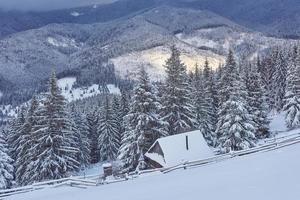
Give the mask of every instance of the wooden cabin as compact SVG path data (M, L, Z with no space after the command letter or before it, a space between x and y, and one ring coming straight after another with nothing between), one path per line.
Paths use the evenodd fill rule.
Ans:
M156 168L169 167L186 162L187 161L192 161L204 159L214 156L213 152L208 145L203 136L201 132L198 130L196 131L188 132L176 135L166 137L158 139L148 150L145 155L145 160L148 166L152 168Z

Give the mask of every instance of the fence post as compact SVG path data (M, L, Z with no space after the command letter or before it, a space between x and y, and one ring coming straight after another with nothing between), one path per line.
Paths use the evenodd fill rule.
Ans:
M186 135L186 149L189 150L189 146L188 135Z

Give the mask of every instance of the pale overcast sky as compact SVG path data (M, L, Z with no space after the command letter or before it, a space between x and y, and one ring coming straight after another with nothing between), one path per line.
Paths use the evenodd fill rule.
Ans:
M50 10L57 9L68 8L87 5L99 3L107 3L112 2L117 0L0 0L0 8L7 10Z

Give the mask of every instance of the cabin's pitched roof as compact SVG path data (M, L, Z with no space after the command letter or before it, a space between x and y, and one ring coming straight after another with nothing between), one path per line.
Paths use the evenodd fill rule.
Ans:
M171 166L182 163L186 161L190 161L204 159L213 156L213 151L209 147L206 142L199 130L194 131L166 137L159 139L153 144L145 155L148 158L160 164L161 166L166 167ZM186 142L186 138L188 138L188 145ZM189 146L187 150L187 145ZM160 151L157 151L158 148Z

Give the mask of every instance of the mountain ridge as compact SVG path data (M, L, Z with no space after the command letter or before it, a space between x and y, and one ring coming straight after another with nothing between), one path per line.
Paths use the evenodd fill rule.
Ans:
M207 57L213 66L217 66L224 61L224 56L231 47L238 56L253 57L259 52L266 52L270 47L292 42L292 40L284 40L276 38L268 37L261 33L250 30L235 23L223 17L209 11L196 10L188 8L178 8L171 6L165 5L145 10L129 17L125 17L101 23L87 24L64 23L50 24L37 29L28 30L12 34L0 40L0 69L1 81L14 84L14 90L24 89L37 90L36 85L41 83L48 79L50 72L54 69L59 73L64 73L68 71L74 71L82 77L94 76L99 73L103 73L104 68L108 65L114 64L118 75L126 76L127 71L134 71L142 65L146 66L154 72L155 77L164 73L162 69L163 63L169 56L169 46L176 45L182 52L183 59L190 69L197 63L201 64ZM85 78L92 82L100 78ZM2 91L7 89L0 87Z

